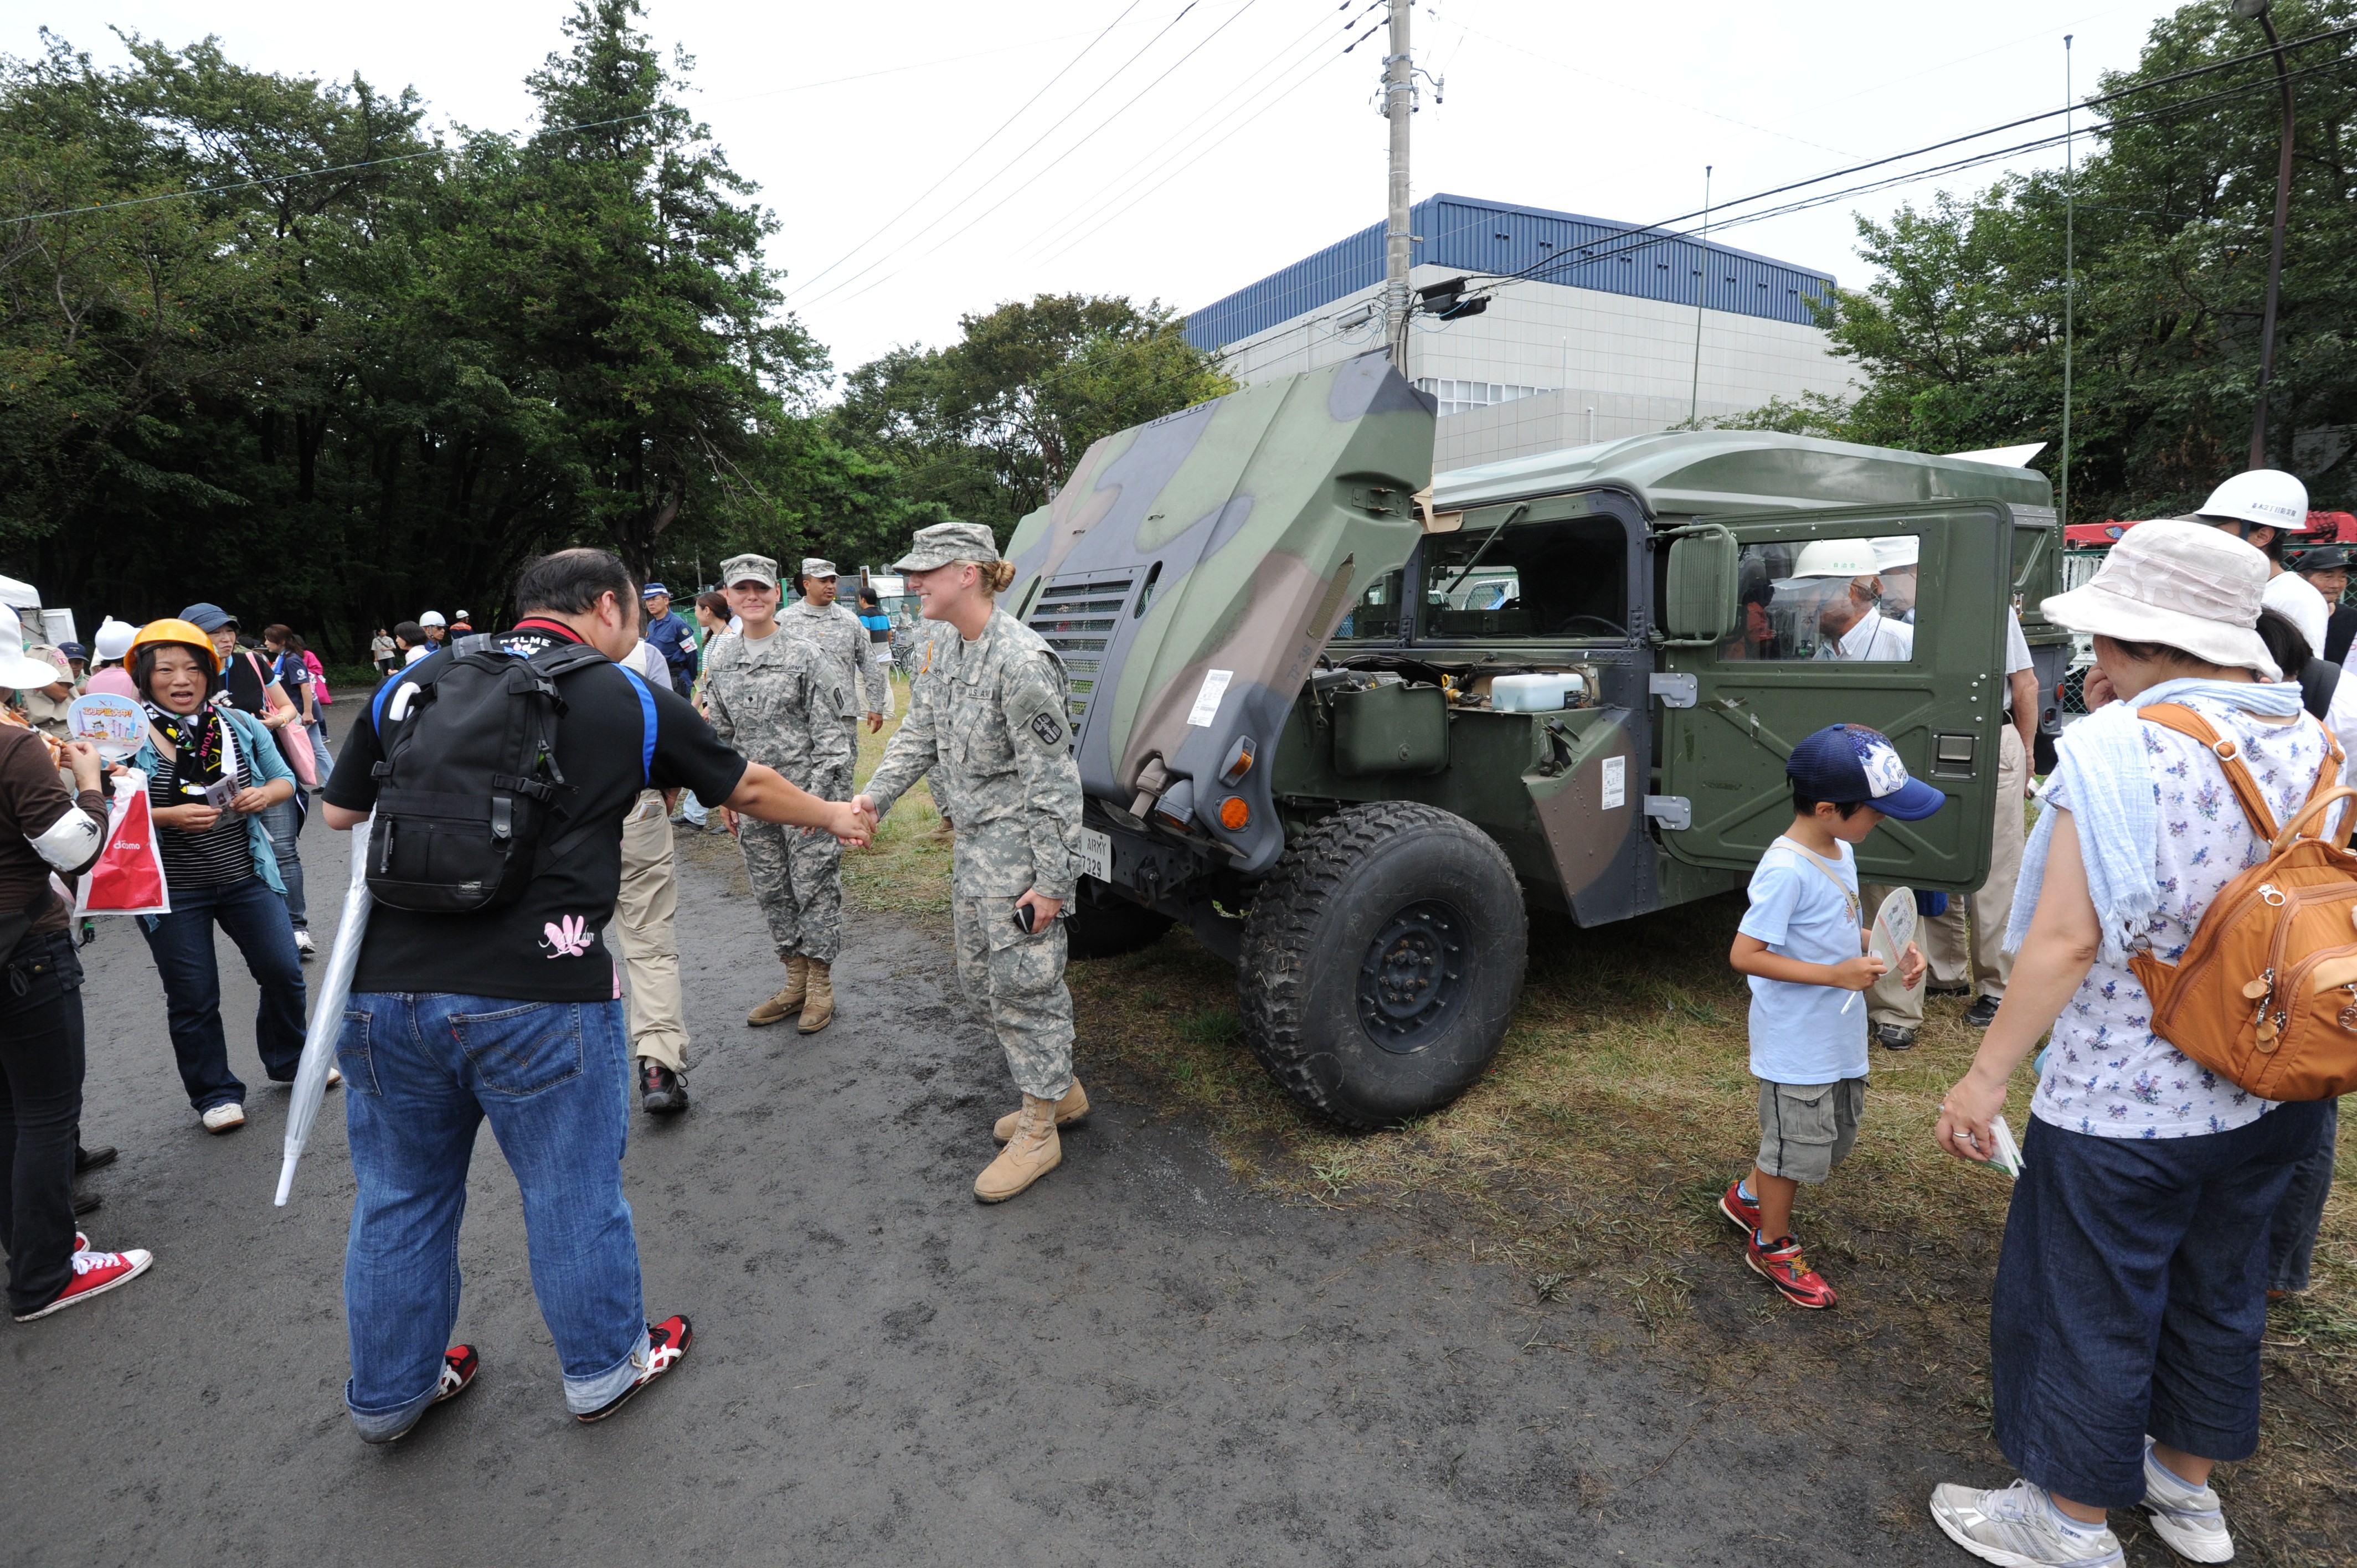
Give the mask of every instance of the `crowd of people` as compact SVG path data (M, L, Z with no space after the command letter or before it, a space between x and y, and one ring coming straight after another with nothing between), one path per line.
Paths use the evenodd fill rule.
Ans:
M954 823L953 934L960 984L990 1021L1019 1094L973 1188L985 1203L1015 1197L1061 1163L1059 1128L1083 1115L1060 915L1080 874L1081 782L1068 746L1066 672L1041 639L996 604L1014 575L985 528L952 521L920 530L899 570L929 624L912 669L909 714L856 793L857 742L890 713L888 622L838 603L834 564L803 559L791 603L776 561L739 553L685 616L603 551L570 549L532 563L516 584L517 620L493 637L430 611L378 635L379 686L328 767L323 674L284 625L243 648L236 618L209 603L136 628L108 622L93 671L0 639L0 684L16 683L19 725L0 727L0 912L16 911L0 1011L0 1208L16 1316L37 1318L137 1277L147 1253L92 1249L71 1224L78 1140L81 1044L76 942L49 878L91 865L104 841L107 779L92 749L51 727L75 689L129 689L149 721L140 752L172 907L143 918L189 1102L211 1132L240 1125L244 1088L229 1067L211 929L226 930L260 983L255 1045L270 1078L292 1078L303 1041L307 940L297 839L313 782L328 828L370 832L375 893L337 1053L358 1190L346 1273L352 1421L369 1442L390 1442L472 1383L480 1358L456 1332L457 1230L476 1129L488 1118L522 1192L534 1286L579 1420L599 1421L680 1362L694 1337L689 1316L648 1316L619 1162L631 1094L649 1115L686 1109L691 1046L679 976L673 826L704 811L736 838L785 980L746 1023L826 1029L844 938L840 862L920 778ZM1927 988L1968 989L1982 1046L1932 1130L1943 1153L2016 1166L1991 1324L1996 1437L2022 1477L2008 1488L1938 1487L1932 1516L1955 1541L1990 1563L2092 1566L2124 1561L2104 1510L2140 1507L2181 1556L2222 1563L2233 1550L2211 1471L2256 1448L2260 1336L2270 1294L2305 1289L2331 1170L2336 1099L2268 1100L2155 1034L2153 987L2196 947L2222 889L2279 853L2302 817L2339 811L2357 695L2327 653L2350 642L2345 547L2296 548L2307 499L2288 475L2230 480L2197 515L2130 530L2088 584L2043 603L2045 618L2093 639L2087 703L2041 791L2029 776L2038 692L2017 615L2008 625L1991 880L1972 897L1921 900L1922 941L1878 956L1867 911L1900 890L1860 886L1856 850L1883 820L1921 821L1951 804L1871 728L1830 725L1790 753L1794 819L1759 865L1729 961L1748 980L1760 1144L1718 1206L1744 1232L1746 1262L1796 1306L1832 1307L1838 1294L1803 1251L1794 1210L1851 1153L1865 1112L1870 1049L1913 1047ZM1908 658L1913 642L1915 542L1896 539L1812 542L1777 582L1818 585L1803 638L1781 647L1745 566L1747 628L1722 657ZM449 727L534 684L501 682L526 660L564 713L529 765L482 762ZM2018 1159L2000 1119L2009 1080L2039 1052ZM429 874L415 823L487 870ZM604 935L612 926L629 981L627 1005Z

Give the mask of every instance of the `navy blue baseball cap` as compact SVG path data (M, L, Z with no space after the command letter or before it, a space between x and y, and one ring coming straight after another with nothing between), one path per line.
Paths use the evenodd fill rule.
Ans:
M225 626L234 627L239 624L236 618L217 605L210 602L201 602L186 607L177 618L189 622L209 634Z
M1923 782L1911 779L1889 738L1867 726L1846 724L1827 726L1808 736L1794 747L1787 762L1787 775L1797 791L1814 800L1837 803L1863 803L1900 821L1919 821L1935 814L1947 801L1945 793Z

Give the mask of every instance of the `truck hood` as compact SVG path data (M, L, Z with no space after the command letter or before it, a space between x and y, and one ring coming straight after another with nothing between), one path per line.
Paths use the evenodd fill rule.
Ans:
M1248 874L1265 868L1284 847L1267 789L1278 734L1316 658L1365 583L1403 564L1419 532L1411 499L1429 482L1436 403L1401 379L1379 353L1244 389L1095 442L1050 505L1024 518L1008 546L1017 575L1009 599L1068 664L1075 746L1084 789L1099 800L1127 809L1150 762L1191 783L1197 831L1231 853ZM1234 788L1218 784L1217 776L1241 739L1258 759ZM1245 800L1250 822L1241 831L1222 825L1219 805L1232 795Z

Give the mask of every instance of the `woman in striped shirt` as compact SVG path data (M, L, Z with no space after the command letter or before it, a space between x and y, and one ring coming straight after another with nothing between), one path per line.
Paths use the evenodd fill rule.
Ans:
M274 739L257 720L215 700L223 687L219 660L206 634L189 622L165 619L144 628L134 641L132 671L148 717L148 743L131 763L145 773L172 910L139 918L167 991L171 1037L185 1087L207 1130L221 1134L242 1125L245 1087L229 1067L213 936L216 923L236 942L260 988L254 1036L266 1075L275 1081L293 1079L304 1044L306 991L276 857L261 813L293 796L296 782Z

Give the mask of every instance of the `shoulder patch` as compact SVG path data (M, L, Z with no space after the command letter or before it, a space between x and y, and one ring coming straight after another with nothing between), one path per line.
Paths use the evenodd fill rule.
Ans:
M1043 745L1053 746L1063 743L1065 734L1063 726L1053 714L1042 710L1031 718L1028 726Z

